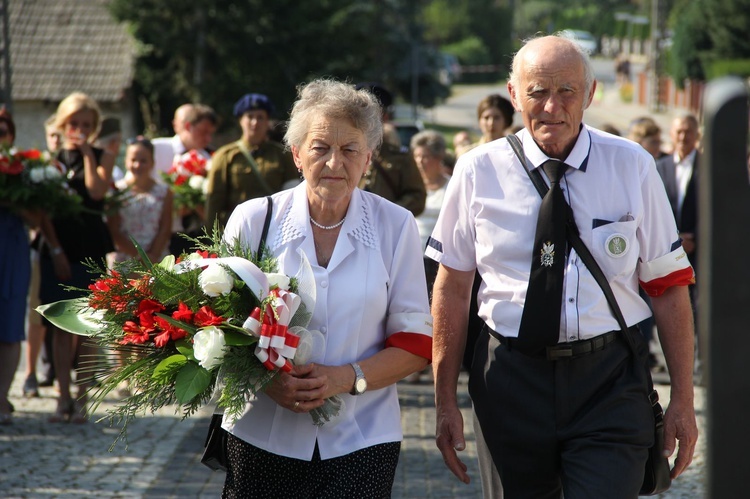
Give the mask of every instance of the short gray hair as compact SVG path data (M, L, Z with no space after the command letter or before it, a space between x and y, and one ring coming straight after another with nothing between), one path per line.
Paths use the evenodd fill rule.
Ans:
M593 83L595 79L595 75L592 63L588 53L578 45L563 36L559 32L552 35L557 38L568 42L569 46L575 50L580 57L583 64L585 85L585 94L584 103L588 101ZM519 77L521 61L523 58L523 54L529 43L547 35L534 36L523 41L523 46L516 53L513 58L509 80L511 84L516 91L520 90L520 86Z
M425 130L416 134L411 138L410 147L412 151L419 147L424 147L429 151L430 155L441 158L444 157L446 149L446 143L443 135L436 131L432 130Z
M298 87L298 99L293 106L284 140L288 147L301 147L306 138L313 120L321 116L331 119L346 119L357 129L363 132L369 148L373 150L380 146L383 136L382 112L379 102L371 93L365 90L356 90L353 85L329 79L318 79Z

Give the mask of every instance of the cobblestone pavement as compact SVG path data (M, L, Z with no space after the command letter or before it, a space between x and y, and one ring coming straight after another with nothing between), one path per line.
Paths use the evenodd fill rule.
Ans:
M184 421L170 409L136 419L129 429L129 447L119 444L111 452L107 451L119 431L103 422L82 424L48 423L47 419L55 407L54 388L42 388L41 398L26 399L21 396L23 372L20 368L11 390L11 400L16 409L12 426L0 426L0 496L10 498L181 498L185 497L208 498L220 497L224 474L210 471L198 462L210 416L206 412ZM470 485L461 484L445 467L434 442L435 416L431 380L425 377L420 384L401 383L399 387L404 431L404 439L393 491L393 498L481 498L481 492L470 412L470 404L464 378L460 386L460 401L466 424L467 449L462 454L472 480ZM705 471L705 435L702 435L692 466L662 498L693 499L704 497ZM703 388L696 388L696 401L700 428L705 424ZM102 417L115 399L106 401L95 413L95 418ZM668 405L668 385L658 385L662 401Z

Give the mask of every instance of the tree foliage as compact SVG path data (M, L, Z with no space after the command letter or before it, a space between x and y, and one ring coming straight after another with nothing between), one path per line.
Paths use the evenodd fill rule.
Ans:
M712 65L732 60L739 61L750 58L750 39L747 35L747 28L750 24L750 0L679 0L672 8L669 23L673 30L673 44L670 55L670 74L679 85L686 79L705 80L712 72Z
M411 46L421 46L421 31L415 27L420 2L408 0L386 0L378 2L363 2L355 0L318 0L314 2L241 0L112 0L111 9L116 19L127 22L140 47L136 68L135 92L140 101L144 122L153 124L153 133L164 133L168 128L173 110L184 102L202 102L212 106L224 117L230 116L233 103L246 92L259 92L270 95L283 119L296 95L296 86L315 77L329 76L352 81L377 80L394 89L404 87L403 78L411 79L411 73L401 70L412 55ZM426 88L435 88L446 93L431 81L437 78L437 71L427 67L420 77ZM439 95L421 92L422 104L431 105Z
M445 0L431 0L423 4L421 18L424 24L425 38L434 48L455 55L463 65L497 65L500 69L496 72L487 74L486 78L493 80L506 74L513 48L513 21L514 13L512 0L467 0L460 2Z
M647 14L651 0L530 0L517 3L515 22L515 29L519 34L519 38L523 39L539 33L552 33L564 29L578 29L588 31L598 37L615 34L622 23L615 20L615 13L620 12Z

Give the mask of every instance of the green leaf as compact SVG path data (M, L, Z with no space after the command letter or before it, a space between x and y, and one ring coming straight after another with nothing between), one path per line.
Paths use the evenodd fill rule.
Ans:
M186 404L206 390L210 385L212 377L211 373L196 363L192 362L188 362L180 370L175 381L175 395L179 404Z
M179 365L184 365L187 361L187 357L179 354L174 355L170 356L160 362L154 369L152 376L153 379L157 380L161 380L166 377L168 377L168 374Z
M233 331L228 331L224 330L224 339L226 344L230 346L248 346L257 343L257 338L253 336L248 335Z
M193 335L196 333L198 328L186 323L175 319L167 315L160 313L156 313L155 315L163 319L172 325L176 327L184 330Z
M175 341L175 346L180 353L192 361L197 361L194 355L194 350L192 344L188 341L184 339L179 340Z
M50 321L54 326L71 333L83 336L94 336L103 329L101 313L89 307L88 302L86 298L75 298L77 299L64 300L48 304L37 306L36 311Z
M153 264L144 250L138 242L134 238L130 237L132 243L138 252L140 257L142 260L145 266L149 271L153 269Z

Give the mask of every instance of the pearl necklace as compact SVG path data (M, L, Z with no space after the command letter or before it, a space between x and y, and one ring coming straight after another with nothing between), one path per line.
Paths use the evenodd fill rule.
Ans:
M337 228L342 225L345 221L346 217L342 218L338 223L331 225L327 226L321 224L316 221L310 215L310 222L317 227L321 229L327 230L331 230Z

